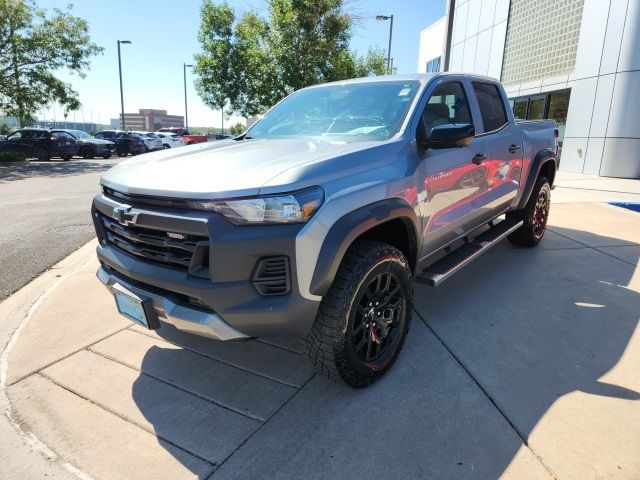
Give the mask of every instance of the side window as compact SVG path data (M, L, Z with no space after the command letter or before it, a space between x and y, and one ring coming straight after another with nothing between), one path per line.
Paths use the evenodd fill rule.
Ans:
M461 83L457 82L450 82L441 85L436 88L430 97L423 113L423 120L429 133L433 127L447 124L462 123L472 124L468 102Z
M14 141L18 140L22 138L22 132L20 131L16 131L7 137L7 140L14 140Z
M507 123L507 117L501 95L496 85L492 84L473 82L473 86L478 102L485 133L497 130Z

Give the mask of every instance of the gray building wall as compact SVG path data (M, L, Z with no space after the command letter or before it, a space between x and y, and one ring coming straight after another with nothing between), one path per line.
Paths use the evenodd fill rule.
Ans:
M575 69L562 157L562 170L606 176L640 178L640 0L585 0L581 32Z
M640 0L584 0L579 36L573 70L560 74L505 85L510 98L571 88L571 92L560 168L564 171L629 178L640 178ZM448 12L453 14L451 40L448 50L449 70L485 74L502 80L506 34L509 20L510 0L449 0ZM558 14L570 0L553 2L551 14ZM563 33L559 27L551 32L561 42ZM533 23L541 18L532 18ZM537 2L541 5L550 2Z

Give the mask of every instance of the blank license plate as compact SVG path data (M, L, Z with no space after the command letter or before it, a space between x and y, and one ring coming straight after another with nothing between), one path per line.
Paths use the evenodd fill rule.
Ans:
M142 302L135 298L129 296L120 291L113 289L113 292L118 310L121 314L134 321L148 328L149 328L149 323Z

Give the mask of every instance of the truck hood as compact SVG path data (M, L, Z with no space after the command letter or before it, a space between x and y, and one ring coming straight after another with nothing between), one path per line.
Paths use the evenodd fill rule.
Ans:
M124 193L169 197L203 199L214 199L256 195L265 183L289 169L303 164L346 153L363 147L362 143L335 144L316 140L282 139L252 139L239 141L229 140L203 143L143 155L120 163L105 173L100 184Z

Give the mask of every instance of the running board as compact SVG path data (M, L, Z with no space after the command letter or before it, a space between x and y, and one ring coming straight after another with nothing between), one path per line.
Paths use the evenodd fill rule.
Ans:
M478 236L470 242L455 250L451 253L426 268L419 274L415 277L415 282L431 286L437 286L482 254L498 243L511 233L523 225L523 220L503 220Z

